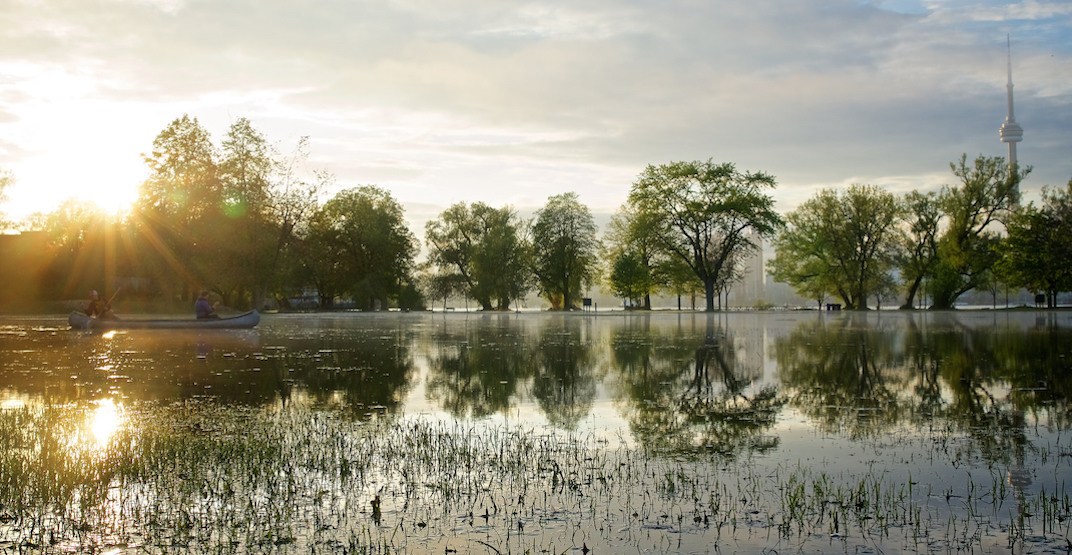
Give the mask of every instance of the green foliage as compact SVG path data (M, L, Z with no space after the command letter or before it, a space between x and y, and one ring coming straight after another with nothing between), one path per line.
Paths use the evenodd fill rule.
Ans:
M143 157L150 170L149 178L141 185L135 208L134 222L139 240L137 247L143 254L143 271L160 283L167 293L192 299L192 292L201 286L214 271L210 267L211 261L218 256L217 247L222 235L215 225L220 216L222 197L215 150L208 133L195 118L184 115L169 124L154 140L152 153Z
M897 266L906 285L906 296L902 308L911 309L914 305L915 297L924 279L932 274L938 261L938 232L942 215L936 193L921 193L913 190L904 198L905 221L906 225L901 247L897 255Z
M157 216L173 221L188 223L219 208L222 196L216 159L216 151L210 140L210 135L195 118L184 115L169 124L154 140L151 154L142 156L150 170L150 177L142 184L139 194L138 207Z
M1048 307L1055 307L1057 292L1072 290L1072 223L1072 180L1064 189L1051 190L1043 189L1043 205L1039 208L1030 205L1014 213L1007 225L1008 236L1002 247L1002 256L997 265L998 272L1005 276L1011 285L1046 294Z
M707 310L713 311L716 291L728 284L735 273L735 262L759 248L761 239L771 236L784 225L782 219L773 209L773 199L763 191L775 187L775 178L761 172L738 172L732 163L716 164L709 160L705 162L675 162L659 166L649 165L633 184L628 202L652 224L651 235L655 245L667 258L685 266L704 284Z
M551 303L554 309L569 310L577 307L582 288L594 281L597 268L597 255L599 248L594 220L588 208L580 203L576 194L571 192L550 197L546 205L536 213L536 219L532 226L532 268L541 291Z
M275 271L273 252L277 244L277 224L271 220L271 180L274 161L272 149L264 137L252 127L248 119L240 118L230 128L223 142L219 164L222 200L221 212L212 221L215 254L207 264L210 272L206 279L224 294L225 303L235 304L236 299L250 297L255 305L259 305Z
M341 191L313 215L305 245L309 257L309 268L323 296L334 294L348 294L364 309L388 308L389 296L398 294L404 283L410 281L417 248L416 239L405 225L402 208L388 192L375 186L364 186Z
M668 267L670 260L657 249L654 240L655 222L650 221L650 215L639 212L635 207L627 204L612 217L603 241L604 249L603 256L610 266L606 274L608 287L615 295L632 301L635 306L642 304L645 309L651 309L650 298L651 293L661 287L668 287L671 281Z
M950 164L953 173L962 182L957 186L946 186L937 200L945 216L945 230L938 240L938 260L932 285L935 309L951 308L958 297L969 290L984 285L998 259L1001 228L1019 201L1019 184L1030 172L1030 168L1010 172L1007 164L1002 157L977 157L972 165L967 164L965 155L958 163Z
M800 293L819 300L827 293L837 294L849 309L867 310L869 296L890 290L890 273L901 238L897 225L903 210L894 195L870 185L854 185L843 193L830 189L822 190L787 216L789 227L774 241L775 257L769 265L775 279L789 283Z
M270 180L273 169L273 154L272 149L262 134L255 130L247 118L239 118L230 128L222 144L222 158L219 164L220 179L225 213L231 217L248 216L252 219L264 219L268 213Z
M652 276L650 268L645 264L639 254L631 252L621 254L614 258L609 280L613 293L617 296L629 300L633 306L639 306L643 304L645 308L650 309L650 304L643 303L652 286Z
M141 273L156 279L171 296L190 298L199 287L207 287L221 294L225 305L238 306L260 305L269 294L280 298L283 276L295 278L302 276L287 265L295 260L297 234L303 229L315 206L319 189L329 178L321 173L313 184L298 177L298 164L306 158L304 138L293 158L285 161L245 117L238 119L229 129L219 150L214 147L207 131L195 119L185 115L171 122L154 140L152 154L144 156L151 176L143 183L132 222L143 265Z
M483 310L508 310L513 299L521 298L529 288L527 251L521 239L520 222L513 211L508 208L496 209L479 202L468 206L463 203L455 204L440 214L439 218L426 223L426 243L429 248L429 261L435 269L438 291L448 294L454 290L462 291L479 302ZM451 291L445 289L449 283Z

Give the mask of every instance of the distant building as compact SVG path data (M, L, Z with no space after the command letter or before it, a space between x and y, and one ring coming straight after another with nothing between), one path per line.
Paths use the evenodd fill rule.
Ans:
M765 301L766 285L766 277L763 254L763 239L753 231L749 231L749 238L761 246L741 261L741 266L743 277L738 283L731 285L728 298L728 304L732 306L745 307L752 307L758 302Z

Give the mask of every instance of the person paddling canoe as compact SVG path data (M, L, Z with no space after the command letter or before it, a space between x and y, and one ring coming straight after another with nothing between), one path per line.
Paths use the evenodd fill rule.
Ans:
M106 301L101 299L97 290L91 290L89 296L89 300L84 311L86 315L92 318L105 319L117 319L111 309L111 301L115 297Z
M195 311L197 319L218 319L219 315L214 311L218 303L210 304L208 298L209 294L209 290L201 290L198 298L195 303Z

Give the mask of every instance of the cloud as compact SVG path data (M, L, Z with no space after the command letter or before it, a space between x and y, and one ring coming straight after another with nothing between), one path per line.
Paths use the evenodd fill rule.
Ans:
M14 3L0 15L0 68L21 68L0 82L0 132L44 158L47 141L33 130L43 105L64 105L73 126L96 124L95 119L80 121L78 106L126 106L139 120L122 123L147 150L153 134L184 112L198 117L218 138L236 117L247 117L270 138L286 144L309 134L313 161L337 175L340 187L377 182L405 202L439 205L476 200L533 208L554 194L574 189L598 210L612 210L624 200L630 183L647 163L712 158L775 174L781 184L778 201L792 206L818 187L853 181L931 184L961 153L1003 155L997 132L1005 111L1005 36L1012 35L1018 119L1026 130L1020 158L1037 167L1029 188L1067 181L1072 84L1066 77L1072 56L1070 9L1066 2L924 1L726 2L585 0L580 2L456 0L325 1L311 4L277 0L119 0L109 1L39 0ZM23 154L7 149L0 164L17 165Z

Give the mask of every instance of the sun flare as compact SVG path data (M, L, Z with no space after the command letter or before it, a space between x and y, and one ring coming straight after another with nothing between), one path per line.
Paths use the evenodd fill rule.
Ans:
M96 406L88 417L88 424L94 448L104 448L121 427L124 419L122 404L117 404L110 398L97 401Z

